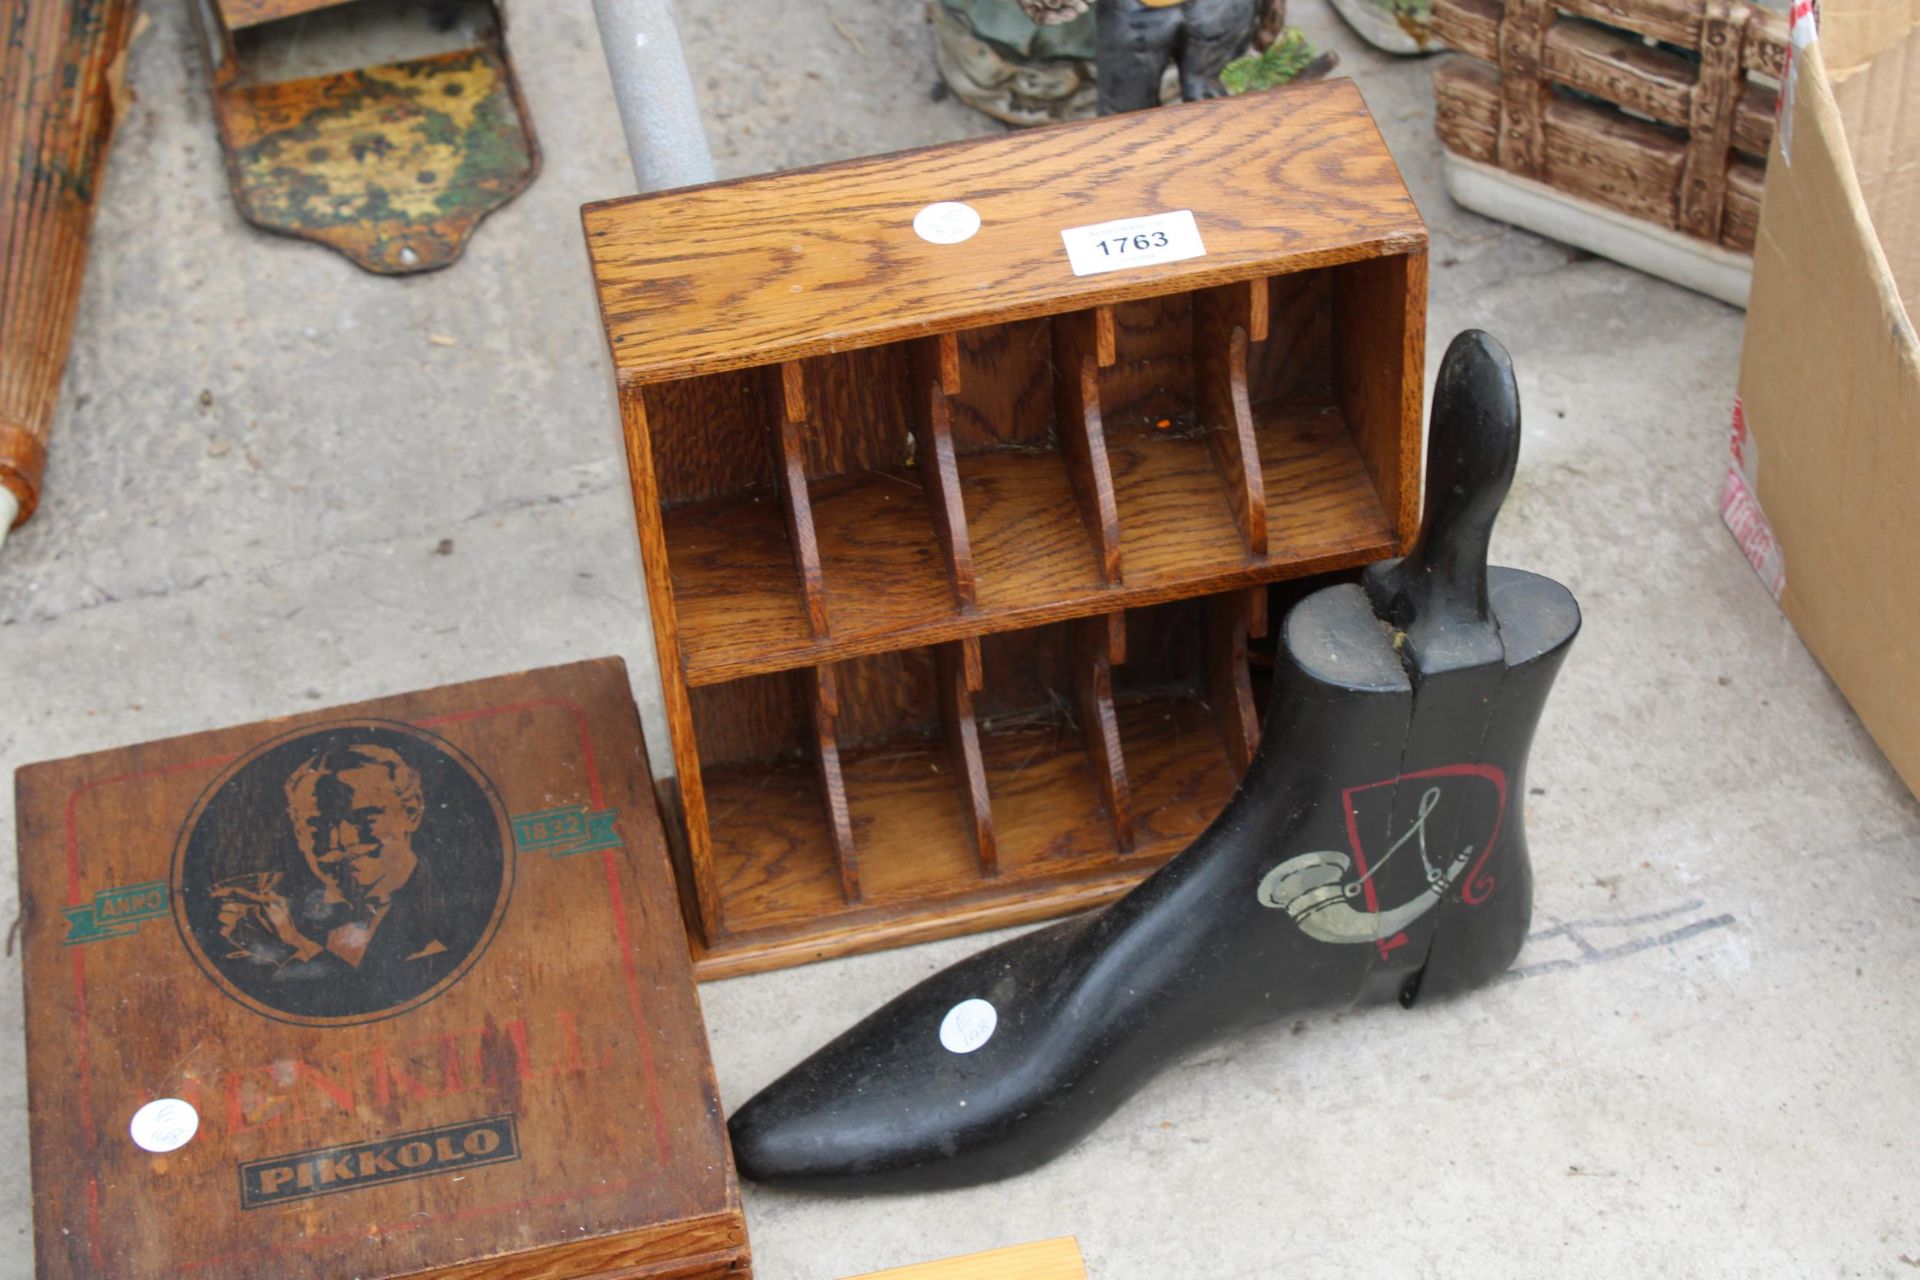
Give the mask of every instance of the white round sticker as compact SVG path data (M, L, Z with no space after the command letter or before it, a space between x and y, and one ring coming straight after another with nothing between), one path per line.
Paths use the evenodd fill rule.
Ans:
M971 1053L987 1043L997 1028L997 1012L992 1004L983 999L971 998L956 1005L945 1015L940 1028L940 1041L945 1048L957 1054Z
M198 1112L189 1102L175 1098L164 1098L147 1103L135 1112L130 1123L130 1133L135 1143L145 1151L164 1154L179 1149L196 1135L199 1124Z
M923 239L934 244L956 244L970 239L981 227L981 219L977 211L967 204L958 202L938 202L924 207L915 216L913 222L914 231Z

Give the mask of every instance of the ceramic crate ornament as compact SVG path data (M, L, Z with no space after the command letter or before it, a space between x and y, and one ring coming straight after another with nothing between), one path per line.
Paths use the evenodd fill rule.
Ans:
M1465 206L1737 304L1745 306L1767 154L1776 115L1776 86L1786 63L1786 21L1782 14L1736 0L1434 0L1434 29L1444 42L1467 56L1448 60L1435 71L1436 129L1444 147L1449 193Z

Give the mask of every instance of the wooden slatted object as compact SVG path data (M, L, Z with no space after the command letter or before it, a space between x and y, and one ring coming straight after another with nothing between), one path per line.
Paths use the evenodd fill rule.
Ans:
M1603 207L1707 243L1750 255L1756 233L1765 160L1773 130L1777 84L1787 55L1785 16L1740 0L1435 0L1433 26L1440 40L1469 57L1448 60L1436 70L1437 132L1451 154L1542 184Z
M1415 529L1426 282L1426 232L1355 86L1340 81L593 205L583 214L615 369L677 778L666 787L698 973L712 977L1060 914L1115 897L1200 832L1230 793L1257 731L1245 665L1263 584L1394 555ZM1176 261L1075 275L1061 236L1072 227L1191 211L1204 252ZM934 244L914 232L916 213L939 201L964 201L982 221L969 239Z
M85 6L0 0L0 188L0 540L34 514L39 502L48 448L77 311L96 197L112 132L122 110L125 55L136 6L125 0Z

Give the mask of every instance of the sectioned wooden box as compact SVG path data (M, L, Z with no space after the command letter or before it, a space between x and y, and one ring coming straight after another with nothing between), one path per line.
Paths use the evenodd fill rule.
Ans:
M738 1194L624 665L609 658L27 767L17 775L36 1250L41 1277L636 1277L744 1277L750 1273Z
M1263 583L1393 555L1415 528L1426 284L1426 232L1356 88L1343 80L594 205L583 214L616 374L677 779L666 791L697 972L710 977L1058 914L1115 897L1199 833L1231 793L1258 731L1247 675L1247 637L1264 626ZM1062 232L1147 216L1161 221L1102 238L1113 261L1181 242L1186 215L1195 237L1181 260L1075 271Z

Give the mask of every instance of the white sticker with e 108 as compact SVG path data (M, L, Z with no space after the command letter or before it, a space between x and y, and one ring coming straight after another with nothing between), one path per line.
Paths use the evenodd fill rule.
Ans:
M193 1105L178 1098L164 1098L148 1102L136 1111L130 1121L130 1134L136 1145L151 1153L164 1154L177 1150L193 1138L199 1128L199 1116Z
M1074 275L1083 276L1133 267L1161 264L1203 256L1206 252L1192 211L1181 210L1062 230L1061 234Z
M944 1017L939 1030L939 1037L943 1047L956 1054L969 1054L980 1048L991 1038L997 1026L997 1010L990 1002L979 998L971 998L954 1005Z

